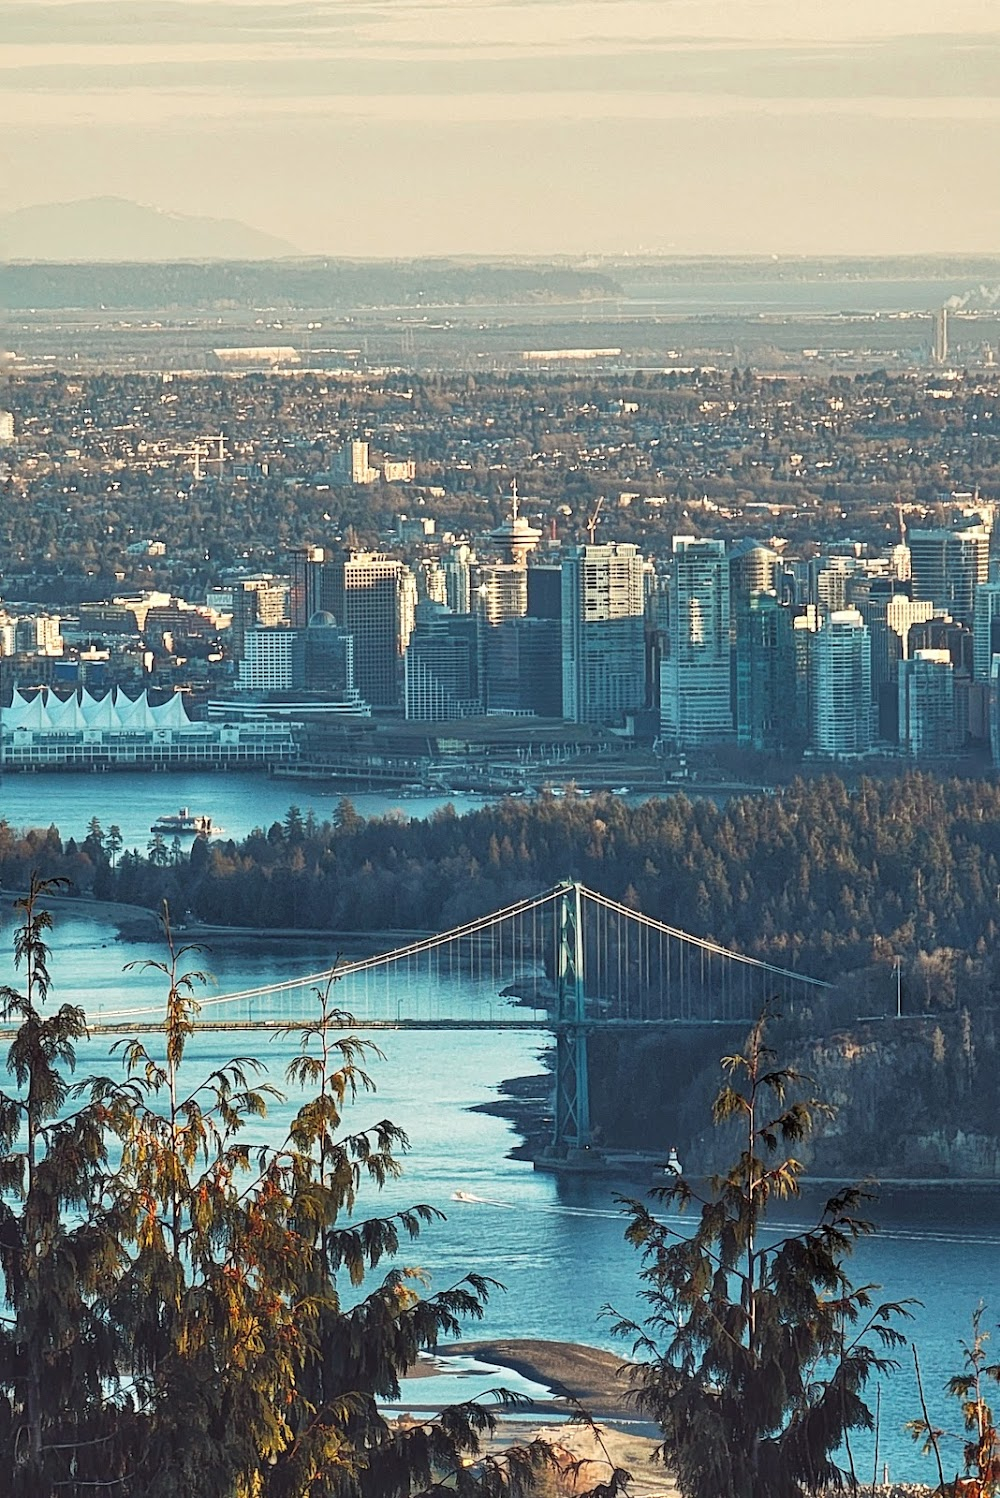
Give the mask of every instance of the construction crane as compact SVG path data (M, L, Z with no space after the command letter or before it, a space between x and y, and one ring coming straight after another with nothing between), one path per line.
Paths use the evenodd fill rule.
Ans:
M598 496L594 509L589 519L585 524L585 528L587 532L590 546L595 544L595 533L601 511L603 506L604 500L604 496Z

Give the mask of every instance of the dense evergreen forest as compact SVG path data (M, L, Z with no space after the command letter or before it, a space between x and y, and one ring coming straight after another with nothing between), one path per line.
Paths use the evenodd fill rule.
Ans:
M834 993L809 1013L787 1017L785 1038L841 1108L837 1126L818 1140L815 1159L830 1172L1000 1176L1000 1153L992 1086L999 1051L1000 785L911 774L886 782L864 780L852 791L837 777L795 782L777 795L732 799L724 806L679 796L632 806L613 796L545 796L531 803L510 799L461 818L448 808L424 822L392 816L365 821L345 799L329 824L290 808L283 821L237 842L195 843L189 854L154 837L145 854L123 849L116 833L94 824L83 843L62 842L56 829L19 834L0 822L0 878L6 887L24 888L32 868L68 878L77 890L156 909L163 899L184 919L237 926L323 930L445 929L571 878L689 932L833 982ZM595 1045L594 1100L608 1140L627 1145L670 1136L690 1147L704 1107L714 1053L667 1058L662 1040ZM859 1020L895 1014L897 960L905 1026Z
M240 841L196 842L188 854L154 836L145 853L123 849L119 838L95 824L84 842L62 841L56 829L20 833L0 821L0 878L7 887L23 887L31 867L68 878L77 891L155 908L166 898L174 911L208 923L322 930L445 929L571 877L648 914L747 953L835 981L854 970L901 959L912 1004L953 1004L973 964L991 968L1000 917L1000 784L910 774L887 782L863 780L853 792L837 777L795 782L777 795L733 798L725 806L680 795L635 805L604 795L505 801L461 817L447 807L425 822L390 816L365 821L345 799L329 823L291 808L283 820Z

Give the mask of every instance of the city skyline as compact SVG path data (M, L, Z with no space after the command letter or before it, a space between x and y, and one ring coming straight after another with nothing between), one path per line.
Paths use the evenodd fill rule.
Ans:
M527 7L477 0L400 3L167 3L153 11L119 0L9 6L0 59L4 85L0 109L8 144L8 208L106 195L140 199L166 212L236 218L307 253L354 255L621 253L873 254L996 250L1000 244L1000 209L985 193L1000 142L1000 18L984 0L960 0L946 12L929 0L829 7L775 0L739 8L716 4L545 0Z

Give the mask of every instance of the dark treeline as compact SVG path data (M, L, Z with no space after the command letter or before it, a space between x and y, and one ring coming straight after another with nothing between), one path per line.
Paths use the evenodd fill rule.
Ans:
M283 820L240 841L196 842L189 853L154 837L145 853L127 850L95 822L84 842L62 841L55 829L19 834L0 822L0 877L7 886L23 886L31 868L68 878L79 891L155 908L166 898L174 911L208 923L321 930L445 929L570 878L685 930L819 977L838 980L848 972L901 959L915 1006L922 986L938 1005L952 1003L964 970L992 961L1000 918L1000 784L909 774L887 782L865 780L852 792L837 777L795 782L779 795L731 799L726 806L678 796L632 806L613 796L544 796L532 804L510 799L461 817L447 807L425 822L391 816L365 821L345 799L329 823L292 807Z
M360 818L346 799L329 823L291 808L283 820L240 841L197 842L189 852L155 837L144 854L123 849L117 830L93 824L85 840L63 842L55 828L19 835L0 822L0 878L6 887L24 888L33 867L69 879L76 890L155 909L164 898L178 918L250 928L327 930L446 929L571 877L666 922L762 958L832 981L836 988L805 1011L786 1016L785 1044L838 1104L840 1125L817 1142L816 1162L830 1175L866 1173L997 1176L1000 1164L992 1079L1000 1052L1000 960L1000 784L909 774L888 782L864 781L852 792L837 777L795 782L778 795L732 799L725 807L680 796L633 806L611 796L508 800L460 818L449 808L424 821ZM714 1035L703 1056L688 1043L675 1053L658 1039L600 1038L592 1067L593 1108L609 1142L640 1145L669 1139L703 1153L708 1145L695 1137L714 1078ZM895 1014L898 960L904 1027L861 1019Z

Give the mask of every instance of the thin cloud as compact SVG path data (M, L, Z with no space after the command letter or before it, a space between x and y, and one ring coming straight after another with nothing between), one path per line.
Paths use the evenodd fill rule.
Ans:
M480 252L527 244L562 251L613 240L731 251L752 245L842 248L846 234L860 253L898 232L897 249L940 247L942 230L983 243L998 230L991 189L1000 114L1000 3L990 0L685 0L174 0L24 0L5 6L0 52L0 111L9 162L8 206L54 196L116 195L243 218L300 243L345 253L449 252L475 227ZM367 198L372 212L344 211Z

